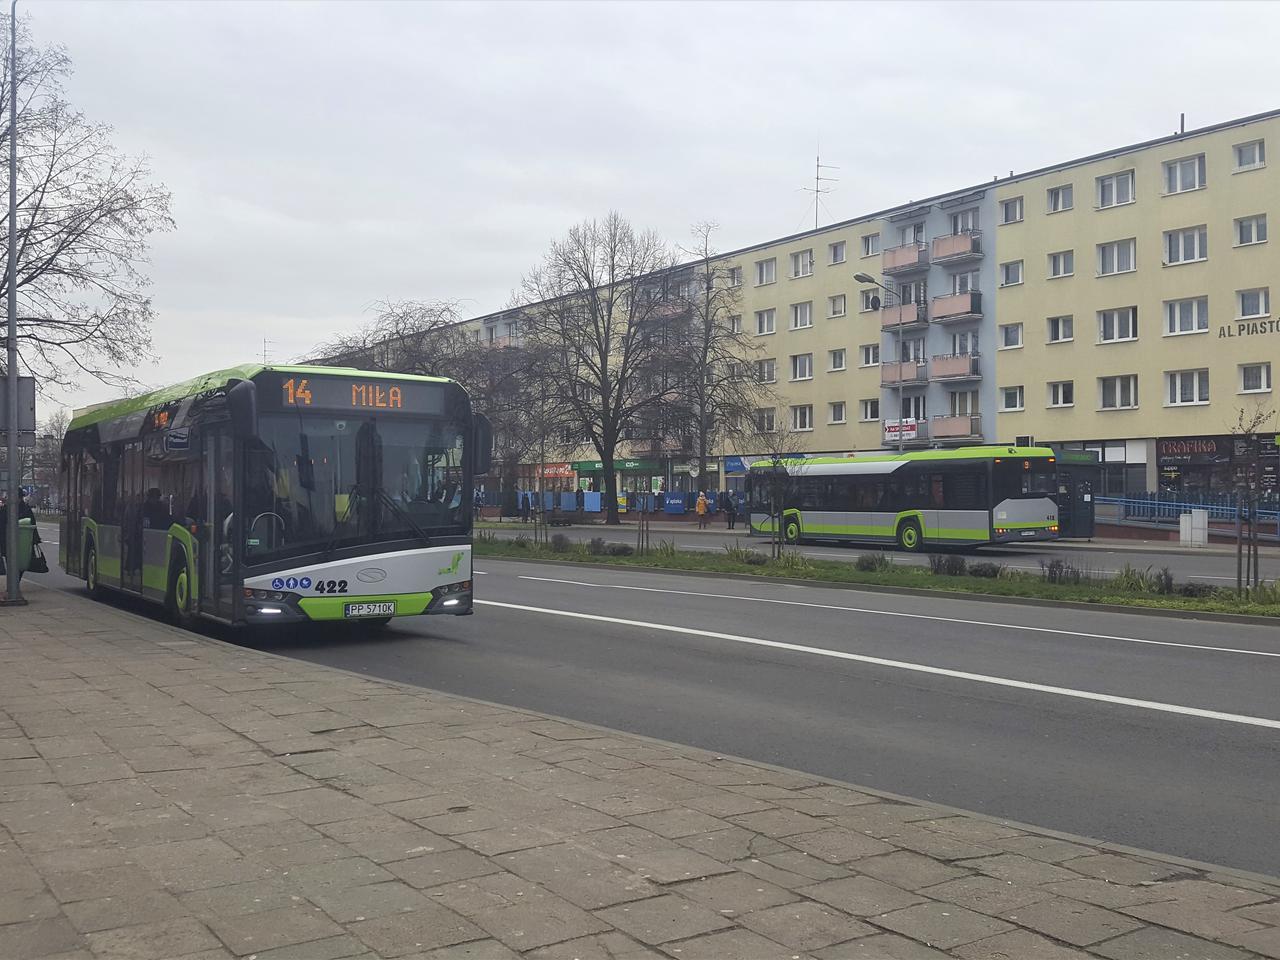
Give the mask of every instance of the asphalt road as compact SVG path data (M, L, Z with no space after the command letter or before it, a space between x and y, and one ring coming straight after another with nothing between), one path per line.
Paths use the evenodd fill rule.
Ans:
M738 755L931 801L1147 849L1273 874L1280 871L1276 786L1280 781L1280 632L1271 627L1230 625L1147 616L926 598L613 569L592 570L491 559L480 562L476 616L404 619L376 638L337 632L233 638L298 658ZM76 582L53 573L40 582L59 587Z
M1235 557L1222 554L1225 547L1217 545L1208 554L1169 548L1158 543L1125 545L1111 550L1103 544L1077 544L1067 540L1051 543L983 547L970 555L970 559L1002 563L1012 569L1039 573L1041 560L1066 559L1092 576L1112 576L1128 563L1140 569L1168 567L1179 582L1194 580L1218 586L1233 585L1235 581ZM674 540L681 549L721 552L728 543L768 551L766 538L748 536L743 532L726 530L723 520L718 520L709 531L652 529L651 541ZM575 540L587 540L599 536L607 541L635 544L636 528L632 525L611 528L595 525L554 528ZM843 545L836 542L808 541L797 548L804 554L817 558L849 561L860 553L873 552L881 548L864 545ZM1280 578L1280 558L1265 550L1259 565L1266 579ZM888 550L897 563L927 565L927 555ZM515 537L521 532L519 523L507 523L494 531L499 537Z

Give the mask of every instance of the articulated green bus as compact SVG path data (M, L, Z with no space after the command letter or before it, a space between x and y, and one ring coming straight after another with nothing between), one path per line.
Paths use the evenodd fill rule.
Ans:
M163 603L180 623L201 617L235 625L346 620L381 626L394 617L423 614L469 614L472 610L471 534L473 477L487 471L492 439L487 420L473 413L465 390L452 380L329 367L249 365L208 374L166 389L76 412L62 444L62 483L68 508L60 541L61 563L68 573L85 579L91 595L115 590Z
M930 450L899 454L879 453L842 457L757 461L750 466L748 483L749 525L752 534L774 534L780 521L787 542L816 539L893 544L909 552L937 546L964 546L1057 539L1058 530L1056 458L1049 447L983 446L949 450Z

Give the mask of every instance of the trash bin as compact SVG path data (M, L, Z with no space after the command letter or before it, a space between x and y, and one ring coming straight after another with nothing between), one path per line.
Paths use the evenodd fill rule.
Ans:
M33 521L27 518L19 519L18 528L18 570L24 572L28 570L32 553L36 529Z

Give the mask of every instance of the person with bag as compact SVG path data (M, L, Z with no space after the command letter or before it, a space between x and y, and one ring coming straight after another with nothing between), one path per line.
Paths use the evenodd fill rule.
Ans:
M697 516L697 521L698 529L705 529L708 522L708 516L709 504L704 491L700 491L695 504L695 509Z
M20 523L24 520L29 520L33 528L33 535L30 559L26 570L35 573L47 573L50 569L39 545L41 540L32 509L27 501L25 491L19 497L18 518ZM6 565L4 569L7 573L7 545L8 503L0 507L0 560ZM25 571L19 568L18 579L20 583Z

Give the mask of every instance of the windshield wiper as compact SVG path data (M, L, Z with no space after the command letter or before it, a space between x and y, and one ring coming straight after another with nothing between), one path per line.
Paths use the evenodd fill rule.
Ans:
M335 512L335 521L333 534L327 542L321 552L322 560L329 560L342 536L341 525L346 523L359 499L360 482L356 482L349 489L347 495L347 508L342 517L338 518Z
M405 521L412 531L422 542L424 546L431 546L431 538L415 520L409 512L399 504L380 486L377 490L377 494L399 517Z

